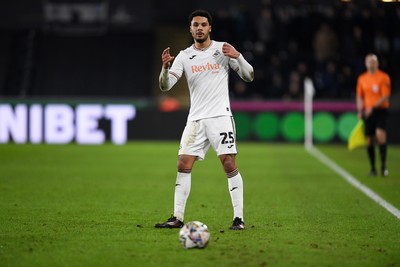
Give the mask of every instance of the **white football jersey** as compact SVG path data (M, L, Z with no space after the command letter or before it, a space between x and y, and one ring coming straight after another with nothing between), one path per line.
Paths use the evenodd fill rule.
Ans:
M239 67L237 60L223 55L222 50L223 42L212 41L211 45L207 48L203 50L198 49L193 45L180 52L176 57L168 73L172 75L179 80L184 72L187 81L190 93L190 109L188 117L188 121L193 121L201 119L226 115L232 116L230 107L228 83L228 77L230 68L237 71Z

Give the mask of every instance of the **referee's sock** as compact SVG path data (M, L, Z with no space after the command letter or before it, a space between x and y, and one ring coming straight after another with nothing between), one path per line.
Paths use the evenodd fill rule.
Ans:
M379 147L381 163L381 170L386 169L386 161L387 149L387 145L386 143L384 144L380 144Z
M371 167L371 170L376 170L375 165L375 149L373 145L369 145L367 148L368 155Z

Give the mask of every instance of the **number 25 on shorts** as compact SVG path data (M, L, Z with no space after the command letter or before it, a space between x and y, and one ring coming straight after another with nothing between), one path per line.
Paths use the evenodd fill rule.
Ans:
M223 137L221 141L221 144L231 144L235 142L234 137L234 136L233 132L221 132L223 133L219 133L221 134L219 135Z

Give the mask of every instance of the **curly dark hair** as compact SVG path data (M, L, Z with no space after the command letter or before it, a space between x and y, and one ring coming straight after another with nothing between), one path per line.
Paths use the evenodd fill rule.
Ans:
M193 17L199 16L207 18L210 25L212 25L212 18L211 14L207 11L203 10L196 10L192 12L189 16L189 24L191 24Z

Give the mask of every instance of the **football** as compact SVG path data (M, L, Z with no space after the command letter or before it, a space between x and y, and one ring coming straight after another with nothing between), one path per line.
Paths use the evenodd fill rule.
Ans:
M209 241L210 235L207 225L199 221L192 221L190 222L185 224L181 229L179 233L179 239L181 243L185 249L196 248L205 248L207 245Z

